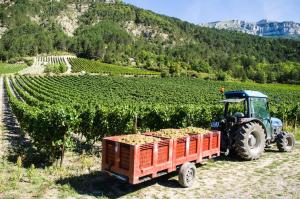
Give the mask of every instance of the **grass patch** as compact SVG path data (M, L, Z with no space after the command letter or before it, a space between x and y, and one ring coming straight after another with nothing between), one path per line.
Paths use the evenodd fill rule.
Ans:
M300 141L300 133L297 133L295 137L296 139L296 140Z
M0 74L13 74L18 72L23 69L27 67L27 65L25 64L11 64L0 62Z
M0 194L6 192L13 190L14 190L17 188L18 180L17 178L18 172L16 168L17 167L13 167L5 161L2 161L0 167L1 172L0 173Z
M76 195L76 193L74 189L68 184L67 184L60 186L59 189L61 193L62 194L60 194L62 198L67 198L68 196L72 196Z
M266 166L265 165L265 169L271 169L271 170L275 169L279 166L283 164L285 161L285 160L281 161L275 161L270 164Z
M53 166L42 169L41 168L37 168L33 165L28 168L23 167L21 159L18 158L17 163L12 163L3 158L0 162L0 198L8 198L12 196L12 198L20 198L24 196L27 198L35 197L33 198L45 198L49 192L56 194L61 198L66 198L71 197L80 198L78 193L71 186L67 184L63 185L59 185L55 184L55 180L69 176L71 172L77 172L73 170L68 172L69 168L61 167L63 168ZM82 166L77 162L76 171ZM13 196L10 194L15 194Z
M295 139L298 141L300 141L300 128L297 128L297 129L295 133Z

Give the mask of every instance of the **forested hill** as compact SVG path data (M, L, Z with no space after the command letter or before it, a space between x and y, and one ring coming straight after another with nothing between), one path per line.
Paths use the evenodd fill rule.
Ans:
M218 73L218 78L223 79L229 76L245 80L249 78L259 82L300 82L300 42L295 40L263 38L235 32L205 28L173 18L161 15L120 2L110 3L97 0L62 0L58 1L44 0L2 0L0 6L0 55L0 59L7 60L17 57L51 52L55 50L70 51L82 57L99 60L104 62L125 65L133 65L159 71L163 71L178 75L184 73L201 72Z

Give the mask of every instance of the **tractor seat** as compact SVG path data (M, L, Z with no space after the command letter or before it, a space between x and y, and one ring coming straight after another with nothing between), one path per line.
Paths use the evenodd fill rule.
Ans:
M234 117L240 118L244 117L244 114L241 112L236 112L235 114L234 112Z

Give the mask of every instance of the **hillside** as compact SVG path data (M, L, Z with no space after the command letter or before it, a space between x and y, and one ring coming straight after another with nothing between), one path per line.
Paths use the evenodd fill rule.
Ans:
M291 38L300 39L300 24L292 21L288 21L280 22L265 20L261 20L257 22L249 22L241 20L231 20L227 21L220 21L203 24L201 24L201 26L219 29L233 30L243 32L248 34L261 36L268 37Z
M300 82L300 76L300 49L300 42L287 39L268 39L231 31L218 30L202 27L173 18L161 15L120 2L93 0L62 0L58 1L42 0L9 0L1 1L0 8L0 59L7 60L21 56L30 56L42 53L49 53L55 50L72 52L83 58L96 59L106 63L121 65L129 65L177 75L193 74L198 72L217 73L217 79L221 80L232 77L244 80L251 79L258 82Z

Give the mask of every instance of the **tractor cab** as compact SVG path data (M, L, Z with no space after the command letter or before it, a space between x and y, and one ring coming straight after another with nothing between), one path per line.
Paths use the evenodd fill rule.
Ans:
M284 139L287 146L284 148L288 150L294 146L293 138L290 139L291 135L282 131L282 123L280 119L270 117L269 109L268 96L258 91L243 90L239 91L229 91L224 93L226 99L219 101L224 103L224 114L221 121L212 123L212 128L222 131L221 151L228 155L230 150L235 150L238 155L244 159L250 160L252 159L256 159L261 155L264 150L265 146L275 142L280 142ZM293 140L289 143L287 141L289 140Z
M225 104L224 114L224 118L233 119L237 124L251 121L255 121L261 124L265 131L267 139L271 139L272 130L271 125L271 119L269 111L268 97L264 94L257 91L253 91L246 90L242 91L231 91L225 92L225 98L227 99L220 101Z

